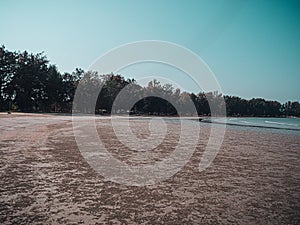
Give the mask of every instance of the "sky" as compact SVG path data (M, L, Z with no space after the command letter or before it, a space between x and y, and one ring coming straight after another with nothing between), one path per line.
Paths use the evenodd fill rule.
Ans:
M200 57L208 65L215 75L221 87L224 94L238 96L248 99L259 97L284 102L289 100L300 101L300 1L284 0L248 0L188 0L112 0L108 1L94 0L0 0L0 44L5 45L6 49L13 51L27 51L35 53L44 51L51 63L57 65L60 72L71 72L78 68L86 70L100 56L112 49L130 42L146 40L160 40L174 43L189 49ZM183 78L177 80L173 77L185 76L165 68L161 68L147 64L144 68L145 72L157 76L161 73L167 73L170 80L176 80L188 91L196 92L200 91L187 79ZM126 77L135 77L140 75L142 69L132 67L119 72Z

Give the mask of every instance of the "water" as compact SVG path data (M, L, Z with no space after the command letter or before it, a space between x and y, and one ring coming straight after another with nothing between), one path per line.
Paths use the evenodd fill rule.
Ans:
M245 129L259 131L263 131L281 133L300 135L300 118L280 118L258 117L240 117L238 118L216 118L213 120L217 123L222 123L226 122L228 126L228 128L239 129ZM208 119L203 121L212 121Z
M300 118L281 118L259 117L240 117L216 118L212 119L209 117L205 118L200 118L202 119L200 124L203 126L215 126L213 127L224 126L222 124L226 123L227 128L231 129L246 130L263 132L267 132L288 134L300 136ZM199 122L199 117L181 117L183 118L177 117L129 117L129 119L134 120L150 120L154 118L159 118L172 123L182 123L180 122L190 123Z

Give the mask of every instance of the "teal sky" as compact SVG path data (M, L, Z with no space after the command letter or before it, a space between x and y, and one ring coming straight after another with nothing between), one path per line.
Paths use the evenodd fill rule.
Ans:
M137 1L130 0L94 1L82 0L72 1L54 0L48 1L34 0L0 0L0 44L4 44L8 50L27 50L35 53L44 51L52 64L56 64L61 72L72 72L77 66L86 70L94 60L114 47L130 42L144 40L160 40L173 42L188 48L200 56L209 66L215 74L225 94L235 95L246 98L259 97L277 100L283 102L289 100L300 100L300 1L273 1L262 0L240 1L236 0L188 1L161 0ZM181 83L190 91L198 91L183 78ZM131 77L135 77L134 70L130 70Z

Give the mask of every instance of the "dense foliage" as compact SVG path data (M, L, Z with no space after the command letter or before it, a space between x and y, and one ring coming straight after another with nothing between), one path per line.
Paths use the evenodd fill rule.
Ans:
M113 74L101 75L91 71L85 72L81 69L77 69L71 73L60 73L55 66L50 64L46 57L43 53L33 54L26 52L13 52L6 50L3 45L0 49L0 111L44 112L71 112L75 91L80 81L80 88L88 87L90 90L80 92L83 98L87 98L93 93L98 93L101 88L101 91L98 96L96 107L86 106L84 112L109 113L112 111L112 106L118 93L128 85L131 85L126 96L133 96L139 100L130 109L122 108L122 99L118 108L111 113L119 113L128 112L138 114L165 115L176 115L177 111L170 102L176 102L176 105L180 107L181 111L188 115L190 112L184 107L187 103L187 99L192 99L199 115L210 115L209 101L217 106L223 103L220 99L224 98L228 116L271 116L275 117L282 116L300 116L300 106L299 102L289 102L282 104L276 101L269 101L259 98L255 98L248 100L233 96L223 96L219 93L198 93L198 94L183 92L169 84L162 85L158 80L152 80L146 88L138 85L134 79L126 79L122 76ZM150 97L155 93L159 93L164 98L154 97Z

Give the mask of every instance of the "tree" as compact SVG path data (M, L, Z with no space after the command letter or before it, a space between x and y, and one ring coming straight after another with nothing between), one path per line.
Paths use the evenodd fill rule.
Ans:
M0 110L9 110L11 107L12 102L15 98L15 94L14 89L12 84L12 80L16 72L17 66L17 54L14 52L6 51L5 46L1 46L0 49Z
M63 95L63 80L61 75L58 71L56 66L52 65L50 65L47 72L44 83L45 89L45 95L43 99L42 105L43 111L52 112L59 112L61 109L60 104L62 103Z
M224 107L223 94L216 92L201 93L197 94L185 92L175 89L171 84L161 84L158 80L154 80L148 83L148 86L142 87L133 79L126 79L120 75L111 74L101 75L92 71L85 72L81 69L77 69L71 73L60 73L56 66L50 64L46 56L42 53L33 54L26 51L22 52L16 52L8 51L4 46L0 46L0 111L6 111L12 109L27 112L71 112L76 89L80 100L83 111L91 113L98 111L105 110L111 112L114 103L114 113L129 111L135 113L139 113L161 115L176 115L177 112L173 104L179 109L182 114L194 114L193 109L190 105L191 101L196 108L198 115L210 115L212 110L217 115L222 115L221 111ZM250 100L243 99L235 96L224 96L228 116L295 116L300 117L300 106L299 102L289 102L282 104L276 101L271 101L260 98L254 98ZM116 99L116 98L121 91L125 93ZM90 99L95 99L96 107L90 100ZM133 106L127 104L129 103L133 104ZM97 95L100 90L102 91Z
M16 93L15 103L21 111L29 112L34 111L40 111L42 108L42 103L46 95L45 90L45 82L48 70L48 61L45 56L41 53L35 54L29 54L26 50L22 53L18 54L18 64L15 75L13 77L11 83Z

